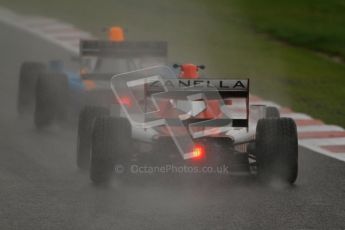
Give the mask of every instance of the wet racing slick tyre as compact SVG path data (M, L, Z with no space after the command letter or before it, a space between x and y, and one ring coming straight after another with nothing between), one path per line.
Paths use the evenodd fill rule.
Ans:
M105 107L97 106L85 106L80 112L79 114L77 144L77 165L79 169L85 170L89 169L90 160L92 132L93 124L97 117L108 116L110 115L109 109Z
M297 177L298 171L298 141L296 123L290 118L272 118L268 119L260 119L257 125L256 136L256 154L258 175L261 180L265 182L277 181L290 184L294 183Z
M67 75L59 73L46 73L39 76L36 87L36 102L34 114L34 120L35 124L38 129L44 128L50 125L55 121L63 121L67 119L68 115L69 92Z
M278 108L272 106L268 106L267 108L266 106L266 118L278 118L280 117L280 113L278 109Z
M40 75L46 71L46 67L43 63L35 62L24 62L21 66L20 70L19 79L18 93L17 100L17 108L19 115L22 115L26 113L32 112L34 108L35 96L35 89L37 80L39 75Z
M111 117L100 117L95 120L92 135L91 161L90 164L90 177L94 184L103 184L109 182L112 174L114 165L121 165L124 167L129 154L131 154L130 150L131 148L131 127L129 121L125 118Z

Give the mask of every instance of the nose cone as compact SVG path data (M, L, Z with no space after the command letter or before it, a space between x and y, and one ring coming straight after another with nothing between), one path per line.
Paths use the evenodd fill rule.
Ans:
M115 42L120 42L124 41L125 37L124 39L124 32L122 28L120 27L111 27L108 32L109 40Z

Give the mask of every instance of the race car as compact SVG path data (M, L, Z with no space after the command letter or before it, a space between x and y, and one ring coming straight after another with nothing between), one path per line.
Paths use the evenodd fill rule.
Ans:
M166 63L167 53L167 43L163 41L126 41L122 27L111 27L108 31L108 40L80 40L80 56L76 58L81 68L78 73L68 70L62 61L56 60L50 61L48 65L43 63L31 62L26 62L21 65L17 105L19 114L33 113L35 125L39 129L44 128L57 121L76 120L80 111L85 105L90 104L104 103L111 94L111 90L108 83L111 76L120 73L142 68L147 66Z
M89 168L91 180L96 184L101 184L109 182L113 175L114 165L121 165L127 167L134 163L152 164L171 163L182 165L204 165L209 166L226 164L229 168L231 173L244 172L256 174L263 181L267 182L275 180L290 184L294 183L297 177L298 163L298 143L296 125L291 118L281 118L277 108L263 105L250 105L249 98L249 79L225 79L201 78L197 70L205 67L191 64L173 65L182 71L177 75L168 67L158 66L116 75L111 80L111 86L117 102L108 107L89 107L81 118L84 122L79 123L78 147L83 146L77 153L77 161L80 168ZM83 127L87 127L87 133Z

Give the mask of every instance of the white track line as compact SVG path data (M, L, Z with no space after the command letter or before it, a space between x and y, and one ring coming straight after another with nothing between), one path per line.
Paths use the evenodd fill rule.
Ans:
M344 129L338 126L332 125L315 125L311 126L297 126L298 132L312 132L329 131L344 131Z
M306 119L304 120L310 119L314 119L310 116L302 113L285 113L280 115L282 116L280 117L286 117L291 118L296 120L299 119L303 120Z
M311 145L320 146L337 145L345 145L345 138L341 137L343 138L322 138L322 143L320 143L320 139L318 138L307 139L301 140L298 142L301 143Z
M323 140L322 138L322 143L320 143L320 139L311 139L301 140L299 141L299 145L309 149L311 150L327 156L343 161L345 161L345 152L343 153L335 153L326 149L322 148L322 146L338 146L345 145L345 138L324 138Z
M324 149L317 145L307 143L303 141L301 141L300 140L299 145L304 147L313 151L329 157L337 159L345 162L345 153L334 153Z

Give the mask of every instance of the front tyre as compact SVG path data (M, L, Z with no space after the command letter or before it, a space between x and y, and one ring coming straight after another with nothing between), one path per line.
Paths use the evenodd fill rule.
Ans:
M43 73L46 71L46 67L43 63L35 62L24 62L21 66L20 70L19 79L18 91L17 102L17 108L19 115L22 115L29 112L32 112L34 107L35 97L35 89L38 77Z
M67 111L69 100L69 93L67 76L63 74L59 73L51 73L47 74L41 74L38 79L36 87L36 102L34 114L34 121L37 128L40 129L44 128L50 125L55 121L62 121L67 119Z
M90 168L90 177L94 184L101 184L109 182L115 164L123 164L124 167L129 156L131 147L131 127L129 122L127 119L123 118L110 117L106 116L107 117L100 117L95 120L92 135L91 161Z

